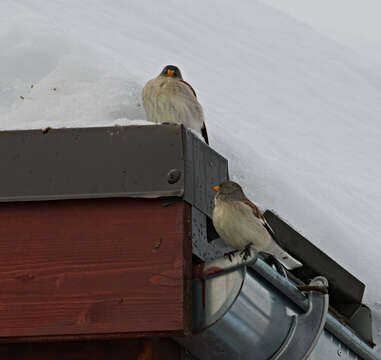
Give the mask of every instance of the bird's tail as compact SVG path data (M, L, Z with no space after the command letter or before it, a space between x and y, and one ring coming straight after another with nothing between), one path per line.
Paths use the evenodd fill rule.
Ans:
M303 266L303 264L294 258L289 254L287 252L283 251L283 253L278 257L277 258L282 265L288 270L293 270L295 269Z
M303 264L294 258L284 250L276 244L275 243L273 247L272 247L271 251L267 251L269 252L276 257L277 260L288 270L293 270L295 269L303 266Z

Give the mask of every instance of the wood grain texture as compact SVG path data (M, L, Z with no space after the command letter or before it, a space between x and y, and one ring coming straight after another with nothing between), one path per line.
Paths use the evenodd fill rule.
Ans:
M191 324L185 310L189 309L190 289L185 278L189 276L191 261L189 222L190 212L187 203L180 201L164 207L162 199L94 199L39 202L0 203L0 337L57 336L79 334L104 334L168 332L182 334L190 332Z
M8 360L180 360L181 357L180 346L172 340L163 338L159 339L151 338L143 339L104 341L96 341L53 343L24 344L0 345L0 358Z

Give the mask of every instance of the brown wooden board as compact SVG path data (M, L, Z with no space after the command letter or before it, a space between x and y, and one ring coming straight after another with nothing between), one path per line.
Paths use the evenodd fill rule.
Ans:
M163 207L163 199L124 199L65 200L61 201L0 203L0 340L10 341L27 337L58 337L82 334L86 336L100 334L134 334L143 335L147 333L174 334L188 334L191 330L191 290L190 285L191 259L190 206L181 200Z
M6 360L181 360L181 350L179 345L170 339L160 338L146 338L144 339L118 340L108 341L63 342L61 343L46 343L6 344L0 345L0 358Z

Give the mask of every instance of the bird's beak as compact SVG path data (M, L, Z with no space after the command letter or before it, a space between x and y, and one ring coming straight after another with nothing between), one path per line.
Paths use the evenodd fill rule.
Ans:
M174 70L167 70L167 75L171 77L174 75Z
M214 186L213 189L214 191L218 192L220 188L219 186Z

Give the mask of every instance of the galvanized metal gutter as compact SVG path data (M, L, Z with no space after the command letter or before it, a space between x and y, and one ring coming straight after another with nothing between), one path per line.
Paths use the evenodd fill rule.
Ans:
M365 360L380 360L381 358L376 352L365 343L347 327L342 324L334 317L330 314L328 314L325 328L333 335L351 350ZM291 300L300 308L304 311L307 311L308 307L308 300L292 283L275 271L268 265L259 258L256 263L252 267L254 270L268 281Z
M365 360L380 360L381 358L377 353L354 334L350 329L343 325L335 318L330 314L328 314L326 323L325 327L329 332L335 336L344 344L350 349L361 357Z
M250 360L254 358L258 360L332 360L336 359L347 360L381 360L375 351L357 337L352 331L328 314L328 296L316 291L308 292L308 298L291 282L254 255L244 262L238 255L234 258L232 263L222 257L195 268L193 286L193 336L176 340L183 345L195 356L202 360ZM326 287L325 279L316 278L310 284Z

